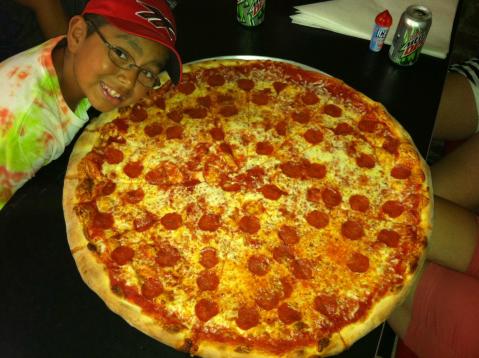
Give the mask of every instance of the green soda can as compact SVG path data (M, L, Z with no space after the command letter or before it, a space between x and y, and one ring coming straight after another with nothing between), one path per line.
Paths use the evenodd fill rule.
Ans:
M419 55L424 44L432 22L432 13L427 7L419 5L410 5L402 15L399 22L390 48L389 55L390 59L395 63L402 66L410 66L417 62Z
M264 21L266 0L237 0L237 19L239 23L245 26L251 27L256 26L260 24Z

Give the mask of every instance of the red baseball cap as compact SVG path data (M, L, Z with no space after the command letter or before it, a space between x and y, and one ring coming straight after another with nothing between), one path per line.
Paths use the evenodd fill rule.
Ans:
M91 0L86 4L83 14L95 14L103 16L113 25L126 32L160 43L168 48L171 54L165 68L171 79L176 84L181 80L182 70L182 63L180 55L175 48L176 36L176 24L171 10L168 4L165 0Z

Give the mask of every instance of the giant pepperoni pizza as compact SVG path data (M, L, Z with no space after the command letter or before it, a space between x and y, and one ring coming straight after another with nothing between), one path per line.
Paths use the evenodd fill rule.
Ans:
M64 209L70 247L83 280L117 313L138 329L172 347L202 357L299 357L326 356L341 352L384 320L406 293L423 258L431 225L432 197L428 169L407 133L380 105L335 78L282 61L218 59L186 65L183 80L177 87L168 82L134 107L101 115L87 127L73 148L65 180Z

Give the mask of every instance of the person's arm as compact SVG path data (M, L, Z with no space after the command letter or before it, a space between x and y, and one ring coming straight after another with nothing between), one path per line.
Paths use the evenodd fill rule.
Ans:
M61 3L59 0L15 0L19 3L29 8L35 12L38 24L45 38L50 38L66 34L68 26L68 20Z

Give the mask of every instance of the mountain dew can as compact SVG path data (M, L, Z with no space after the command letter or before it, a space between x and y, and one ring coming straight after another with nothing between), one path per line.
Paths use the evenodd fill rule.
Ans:
M401 17L389 51L390 60L399 65L408 66L412 65L417 61L425 41L432 22L432 13L427 7L420 5L411 5L406 10Z
M256 26L260 24L264 21L265 11L265 6L266 0L237 0L237 19L239 23L245 26L252 27Z

